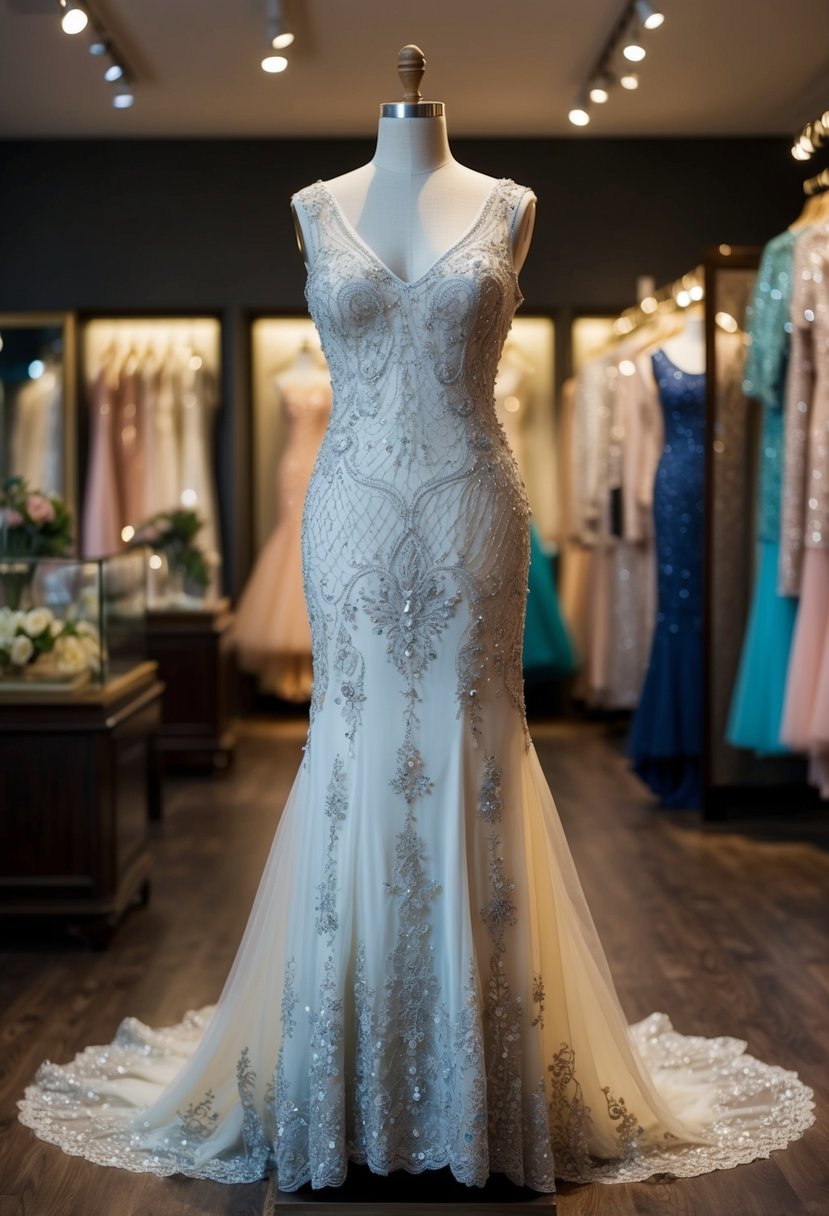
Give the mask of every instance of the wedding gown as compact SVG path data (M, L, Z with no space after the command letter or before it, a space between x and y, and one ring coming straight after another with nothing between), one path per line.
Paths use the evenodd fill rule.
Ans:
M243 1182L275 1169L282 1189L340 1184L349 1161L366 1162L375 1173L449 1167L460 1181L480 1186L493 1171L548 1192L557 1178L606 1181L641 1179L658 1172L691 1175L769 1155L811 1124L811 1092L790 1072L755 1061L735 1039L682 1037L660 1013L630 1029L621 1010L550 794L527 733L522 700L521 653L528 552L528 505L492 405L498 354L520 295L510 253L510 225L522 188L499 180L468 230L419 278L408 282L394 275L352 228L323 182L297 195L312 257L306 292L332 374L335 405L308 493L303 524L304 576L312 626L315 678L308 747L281 820L241 948L217 1007L160 1032L127 1018L111 1045L86 1049L71 1065L44 1064L22 1104L22 1120L69 1152L129 1169Z

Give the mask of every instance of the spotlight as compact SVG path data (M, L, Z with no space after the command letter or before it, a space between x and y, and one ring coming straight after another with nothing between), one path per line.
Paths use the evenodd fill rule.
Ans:
M681 308L687 308L693 300L689 291L682 289L676 293L675 298L676 304Z
M637 90L639 86L639 79L637 74L631 71L626 73L620 77L620 83L622 87L629 91Z
M292 45L295 39L295 35L291 32L285 29L280 29L271 39L271 45L278 50L282 50L287 48Z
M570 123L579 127L583 127L588 125L590 121L590 115L587 108L586 103L583 99L579 99L571 108L568 115Z
M131 108L134 103L134 95L131 87L126 83L119 86L114 94L112 103L114 108L121 109Z
M648 296L643 298L640 304L640 307L643 312L649 315L656 311L658 307L658 302L654 296Z
M43 361L39 359L34 359L28 366L28 374L31 379L39 379L44 373L45 369L45 365Z
M124 70L122 66L116 62L112 62L106 69L104 73L104 77L107 82L113 83L121 79L124 74Z
M96 36L89 44L89 53L95 56L101 56L107 53L108 48L104 39Z
M81 33L86 27L88 23L88 16L85 10L71 0L61 0L61 25L64 32L71 36Z
M701 301L704 297L704 287L700 284L695 284L690 288L689 293L692 300L696 302Z
M636 0L635 5L635 10L638 18L643 27L649 30L653 30L662 25L665 19L664 14L651 3L650 0Z
M288 67L288 61L286 57L279 55L269 55L262 59L261 64L262 70L270 74L275 74L283 72Z
M738 323L732 315L724 311L716 312L715 321L718 326L726 332L731 333L736 333L739 328Z
M793 145L791 149L791 154L793 158L799 161L806 161L810 159L810 154L803 149L799 142Z
M267 38L273 48L282 51L293 44L295 37L283 15L281 0L268 0L267 11Z
M639 40L638 33L632 33L626 39L622 54L629 62L640 62L646 57L646 51Z
M610 76L605 73L599 73L591 82L589 90L589 96L590 100L597 104L603 104L607 102L609 98L609 90L612 82Z

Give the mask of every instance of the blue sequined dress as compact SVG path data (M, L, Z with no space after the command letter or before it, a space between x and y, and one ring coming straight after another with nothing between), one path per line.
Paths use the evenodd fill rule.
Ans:
M701 794L702 716L702 578L704 486L705 374L690 374L677 367L662 350L655 351L651 359L665 425L665 443L656 474L654 492L654 514L658 570L658 612L650 658L641 697L632 723L629 748L633 769L667 807L698 807Z
M750 342L744 376L744 393L760 402L762 410L759 499L757 525L758 560L755 584L737 677L733 693L726 736L730 744L766 755L787 751L779 739L797 600L778 594L778 580L782 466L784 451L784 410L791 327L789 316L792 262L797 233L786 231L770 241L764 251L747 320Z

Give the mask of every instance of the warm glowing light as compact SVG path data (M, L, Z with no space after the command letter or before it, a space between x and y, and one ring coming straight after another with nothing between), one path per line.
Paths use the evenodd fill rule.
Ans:
M609 82L606 76L600 76L591 84L589 92L590 100L597 104L605 104L609 99Z
M724 256L728 256L731 254L732 250L731 246L728 244L719 244L718 249L719 253Z
M278 34L272 38L272 46L277 50L283 50L292 45L295 39L295 35L287 30Z
M639 85L639 80L638 75L634 72L627 72L619 78L621 86L627 90L632 91L638 89Z
M36 359L31 362L28 366L28 374L31 379L39 379L44 373L45 369L45 365L42 360Z
M150 556L148 563L150 568L154 570L162 569L162 557L158 554L155 553Z
M189 508L192 508L196 506L198 501L198 496L196 491L191 488L187 488L182 491L180 498L182 505Z
M636 63L641 62L646 56L646 50L635 38L631 38L623 48L623 55L628 61Z
M810 159L810 155L801 147L799 143L792 145L791 154L793 158L799 161L806 161Z
M270 74L275 74L283 72L288 67L288 60L284 56L278 55L269 55L262 59L261 64L262 70Z
M4 343L3 342L2 336L0 334L0 351L2 351Z
M697 302L702 300L704 297L704 289L701 284L697 283L690 288L689 293L692 300Z
M649 30L653 30L659 28L664 22L665 18L663 13L648 0L636 0L635 8L637 16L644 27Z
M199 355L195 354L189 358L188 365L191 370L197 370L201 368L203 364L202 358Z
M512 395L505 398L504 403L504 408L507 412L516 413L520 408L520 399L516 396Z
M621 374L625 376L633 376L637 370L634 362L625 358L618 364L618 369Z
M135 528L131 525L128 524L123 527L121 531L121 539L126 543L130 542L135 537Z
M67 1L61 19L61 25L64 32L68 35L76 35L82 32L86 27L88 23L88 15L84 10L76 5Z
M724 311L716 312L715 319L716 323L720 328L729 333L736 333L739 327L738 323L732 315Z
M658 307L658 302L654 296L648 296L642 299L640 306L643 312L647 314L650 314L656 311Z
M586 109L580 106L575 106L569 110L569 120L573 125L580 126L585 126L589 124L590 120L590 116Z
M692 298L689 291L682 289L676 293L675 298L677 304L680 308L684 308L691 304Z

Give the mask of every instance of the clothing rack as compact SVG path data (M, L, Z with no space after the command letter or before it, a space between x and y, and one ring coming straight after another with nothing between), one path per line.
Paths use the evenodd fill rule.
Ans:
M703 267L699 266L644 298L638 305L632 306L622 312L612 326L615 335L622 337L658 316L684 310L693 304L701 302L705 296Z

